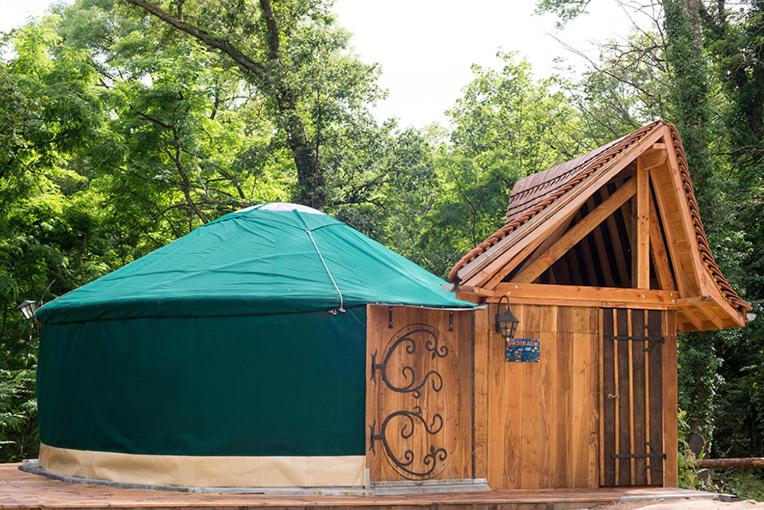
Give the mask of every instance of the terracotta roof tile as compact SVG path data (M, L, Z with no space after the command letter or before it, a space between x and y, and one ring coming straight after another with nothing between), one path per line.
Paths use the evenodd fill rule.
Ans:
M509 199L505 223L500 229L463 256L449 272L448 279L452 282L459 283L459 271L495 244L511 235L516 230L565 194L627 149L640 141L657 127L663 125L663 121L655 121L644 126L630 134L595 149L579 157L526 177L516 183ZM701 219L680 137L676 128L668 123L673 143L677 153L681 177L690 208L693 226L703 262L720 290L732 306L739 310L746 310L751 308L732 288L724 277L711 252Z
M743 312L751 309L751 305L741 298L726 280L713 255L701 219L700 212L695 195L690 173L680 135L676 127L672 124L668 124L675 151L685 194L687 198L701 258L717 286L732 307Z

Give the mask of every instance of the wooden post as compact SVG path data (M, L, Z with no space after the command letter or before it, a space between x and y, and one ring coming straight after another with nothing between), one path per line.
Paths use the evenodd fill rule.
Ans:
M635 242L636 260L636 287L642 289L650 289L650 256L649 215L650 193L649 175L648 171L644 168L640 159L638 158L636 178L637 182L636 197L636 238Z

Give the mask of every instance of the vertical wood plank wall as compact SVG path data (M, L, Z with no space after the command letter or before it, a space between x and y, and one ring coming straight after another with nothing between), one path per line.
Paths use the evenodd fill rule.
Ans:
M504 358L504 342L493 326L497 305L489 304L487 309L476 312L475 357L475 477L486 476L492 489L596 488L601 486L601 427L607 426L600 419L602 389L608 382L601 380L602 352L600 345L601 314L599 308L535 305L513 305L512 309L519 320L518 337L540 338L541 342L541 363L505 363ZM676 312L668 311L663 322L664 334L667 338L663 352L663 430L666 456L664 486L677 486L677 448L676 415L677 403ZM645 378L656 374L644 373Z
M486 468L489 484L493 489L580 488L599 487L598 458L599 395L598 308L516 305L512 307L519 320L518 337L541 338L541 363L505 363L504 358L504 340L495 331L492 322L496 312L496 304L491 304L487 312L488 327L486 336L477 335L476 354L480 352L480 343L485 340L487 385L487 445ZM482 359L476 355L476 363Z
M666 340L663 346L663 375L664 383L663 402L664 414L663 418L664 426L664 446L666 453L666 457L664 465L664 487L678 487L678 369L677 346L677 319L675 311L667 311L666 319L663 323L664 333Z

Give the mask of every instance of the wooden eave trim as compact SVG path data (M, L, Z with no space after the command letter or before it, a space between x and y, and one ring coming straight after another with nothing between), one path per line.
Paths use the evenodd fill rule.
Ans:
M701 294L708 294L711 289L707 288L709 283L708 279L703 277L707 273L707 269L705 265L702 261L692 219L692 215L682 181L675 147L673 145L671 131L668 126L662 126L663 134L668 146L668 157L670 174L673 181L677 199L677 204L679 208L682 219L682 224L684 228L685 236L688 240L690 253L695 267L693 272L695 276L697 284ZM714 289L717 285L713 285Z
M716 289L711 295L711 299L714 305L720 308L721 310L734 324L726 327L745 327L747 322L744 313L734 308L724 296L720 294L722 293Z
M552 233L545 238L537 237L517 255L511 259L488 280L484 285L485 288L493 288L499 283L511 272L520 265L521 271L541 254L543 253L559 239L567 230L575 216L572 215L550 231Z
M713 301L735 325L743 328L746 324L745 314L731 305L720 289L702 258L688 199L680 173L676 149L672 141L672 135L671 128L667 125L663 125L663 131L667 146L669 168L676 192L685 232L688 241L696 279L701 295L711 297Z
M531 242L535 236L540 236L540 227L550 220L563 221L572 214L591 196L606 184L609 180L665 135L665 126L657 125L653 130L646 134L642 140L638 142L588 177L532 218L472 260L457 272L460 281L466 286L480 286ZM508 251L513 254L495 267L490 267L496 258Z
M497 302L502 295L509 295L510 303L548 305L626 308L657 309L673 310L678 308L676 301L679 297L678 292L661 290L625 288L597 287L506 282L498 285L490 295L485 295L485 289L481 289L484 299L488 302Z

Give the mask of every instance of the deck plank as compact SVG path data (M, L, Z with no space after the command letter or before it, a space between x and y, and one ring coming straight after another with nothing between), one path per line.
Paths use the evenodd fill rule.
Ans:
M569 489L545 489L529 491L518 490L463 493L419 494L392 496L320 496L316 495L284 496L280 495L191 493L171 491L131 489L61 482L18 470L19 464L0 464L0 509L20 508L25 509L56 509L73 508L96 509L133 509L150 508L154 509L251 508L296 508L315 507L348 509L353 508L396 509L425 507L445 509L476 510L499 505L503 508L534 508L537 504L541 508L554 508L556 504L581 503L603 504L613 502L625 497L650 499L680 497L712 497L712 494L678 489L650 488Z

